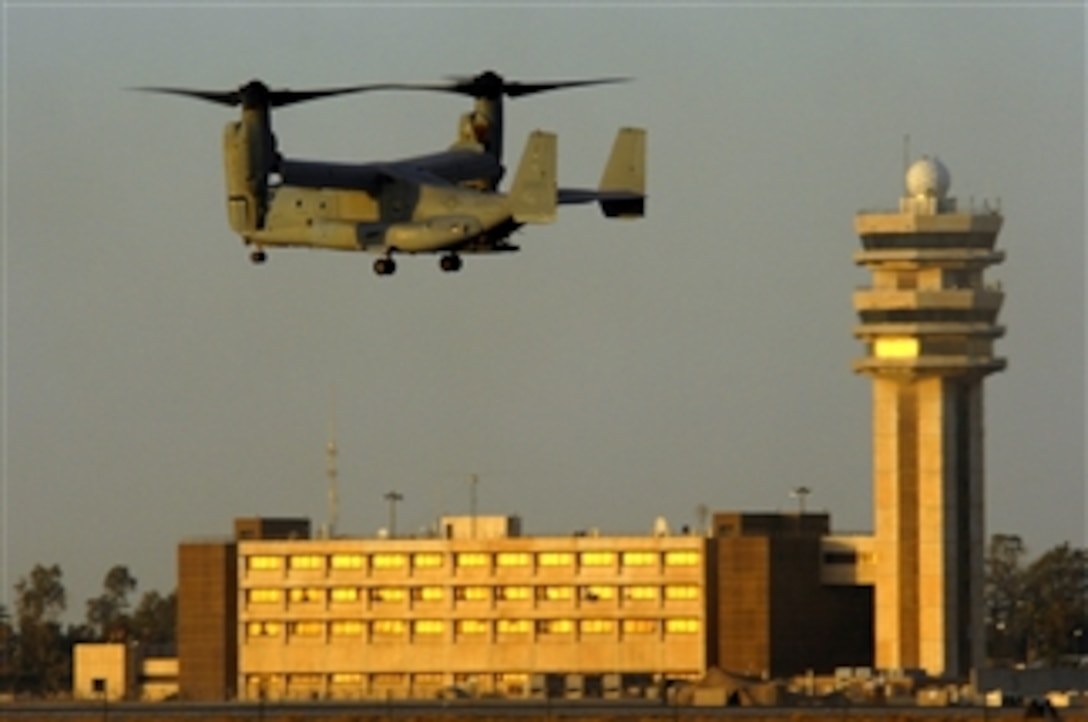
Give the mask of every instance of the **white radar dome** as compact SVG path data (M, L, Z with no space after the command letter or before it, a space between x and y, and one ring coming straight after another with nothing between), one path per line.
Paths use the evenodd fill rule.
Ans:
M908 195L917 198L935 198L942 199L946 197L950 186L950 176L946 167L936 158L924 157L911 165L907 172L905 181Z

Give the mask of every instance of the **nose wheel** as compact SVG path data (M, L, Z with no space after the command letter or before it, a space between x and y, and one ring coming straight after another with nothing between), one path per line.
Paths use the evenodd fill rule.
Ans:
M262 250L258 249L251 252L250 259L253 264L259 265L264 263L267 259L266 253Z
M445 272L458 272L462 267L462 259L456 254L448 254L441 257L439 263L441 269Z
M392 275L396 269L396 263L392 258L386 257L375 260L373 267L376 274L380 276L385 276Z

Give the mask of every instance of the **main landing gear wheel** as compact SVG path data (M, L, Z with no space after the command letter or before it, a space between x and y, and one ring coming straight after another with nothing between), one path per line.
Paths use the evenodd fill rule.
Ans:
M455 272L460 270L462 266L462 260L457 254L449 254L441 257L439 264L441 269L446 272Z
M267 259L266 253L262 250L255 250L251 252L250 257L251 262L255 264L263 264Z
M381 276L392 275L396 269L396 262L391 258L380 258L374 261L374 270L377 275Z

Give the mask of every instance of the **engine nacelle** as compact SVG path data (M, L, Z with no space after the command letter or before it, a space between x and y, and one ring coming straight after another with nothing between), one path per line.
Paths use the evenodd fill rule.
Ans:
M232 229L239 233L263 228L268 200L268 179L276 160L275 141L268 124L267 111L246 109L240 121L229 123L224 127L223 142L223 155L226 180L228 218Z
M251 164L252 156L250 152L246 129L241 122L232 122L225 125L223 137L223 154L227 196L227 208L230 227L236 232L241 233L257 229L259 208L256 178Z

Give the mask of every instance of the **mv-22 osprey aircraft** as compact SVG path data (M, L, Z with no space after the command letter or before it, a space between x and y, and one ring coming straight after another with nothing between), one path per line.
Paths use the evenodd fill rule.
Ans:
M509 82L490 70L477 76L444 84L377 84L303 91L273 90L257 79L232 92L146 86L142 90L188 96L227 106L241 106L241 119L225 126L223 144L229 224L252 249L251 258L255 264L266 261L266 248L291 246L376 253L375 273L388 276L396 271L395 254L440 253L440 269L449 272L461 269L461 254L503 253L519 250L507 238L524 224L553 222L557 205L598 202L607 218L642 218L645 201L645 130L625 127L617 134L598 189L558 188L556 176L556 135L539 130L530 134L510 188L502 193L497 188L503 177L503 100L556 89L620 82L619 78L531 83ZM351 163L296 160L280 155L271 122L271 109L320 98L374 90L422 90L450 92L474 97L474 110L461 115L458 138L448 150L386 162Z

